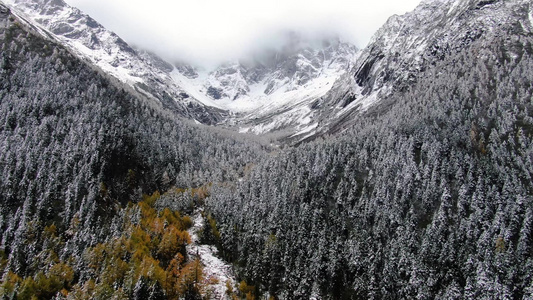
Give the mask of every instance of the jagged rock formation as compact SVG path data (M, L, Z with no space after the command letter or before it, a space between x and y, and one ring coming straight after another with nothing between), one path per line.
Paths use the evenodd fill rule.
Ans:
M531 34L533 30L530 1L521 0L507 1L442 0L436 1L424 1L413 11L401 16L392 16L383 27L378 30L368 45L362 51L351 72L352 78L345 77L337 82L335 87L321 102L328 106L325 113L328 118L319 127L331 132L342 130L351 122L356 119L359 112L365 111L368 107L387 99L393 93L408 89L423 71L452 54L464 51L473 41L480 40L488 48L495 40L505 39L510 34ZM517 40L507 39L503 45L514 56L521 56L520 51L512 51ZM336 112L333 116L330 112Z

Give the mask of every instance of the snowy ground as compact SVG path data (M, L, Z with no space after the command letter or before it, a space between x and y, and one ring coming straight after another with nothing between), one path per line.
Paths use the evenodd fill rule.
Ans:
M190 258L199 257L204 269L204 278L207 288L203 293L211 299L229 299L226 293L227 289L226 284L229 280L231 286L235 286L236 280L231 265L225 262L216 256L218 250L213 246L200 244L198 233L204 226L205 221L201 214L202 210L197 210L193 215L193 225L188 231L191 238L191 244L187 246L187 252Z

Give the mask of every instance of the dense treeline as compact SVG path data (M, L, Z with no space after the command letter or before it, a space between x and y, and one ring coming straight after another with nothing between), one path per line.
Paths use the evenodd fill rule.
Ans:
M483 40L476 42L459 54L450 56L420 75L417 83L404 93L396 95L368 113L351 130L340 137L310 143L269 158L258 164L247 178L234 187L216 187L206 203L215 223L210 224L220 237L218 242L226 258L235 263L239 275L249 283L260 287L263 293L286 299L307 299L313 296L336 299L531 299L533 295L533 163L533 38L529 36L514 36L494 41L488 47Z
M73 219L65 235L58 232L57 227L53 224L44 228L42 232L38 232L36 227L34 234L40 235L43 246L31 262L35 272L22 277L10 269L5 274L0 289L0 296L11 299L48 299L57 295L61 298L80 299L195 299L200 298L205 285L202 273L202 267L198 260L188 259L185 247L190 243L190 236L185 230L191 226L192 222L188 216L182 217L178 212L166 208L159 210L155 209L155 205L160 199L157 192L150 196L146 196L136 204L131 203L116 213L110 224L112 231L104 241L86 249L80 255L63 258L59 256L69 244L68 237L81 229L82 225L78 218Z
M217 244L225 258L234 263L241 281L238 292L249 299L260 294L287 299L325 298L330 299L533 299L533 162L533 37L516 33L495 40L474 42L458 54L451 54L421 74L414 85L367 112L344 134L266 155L263 147L245 138L237 138L213 128L202 128L180 121L154 100L146 99L75 58L63 48L36 35L13 17L0 12L0 228L0 295L5 298L77 298L196 299L202 295L202 267L186 255L190 219L178 212L190 212L205 201L207 221L203 239ZM149 197L141 195L171 188L160 197L158 192Z
M234 137L221 130L200 127L179 120L153 99L144 99L118 82L103 75L75 57L62 47L37 35L22 22L3 10L0 15L1 50L0 55L0 271L4 282L11 272L20 278L37 278L40 270L39 257L51 242L49 236L60 238L62 246L56 249L57 261L68 265L73 274L64 280L75 283L86 269L82 263L82 253L113 236L112 220L130 202L138 202L143 193L150 194L156 190L165 190L172 186L185 188L200 186L207 182L234 181L243 175L246 165L263 153L263 146L247 139ZM50 298L48 293L40 298ZM75 223L77 230L71 230Z

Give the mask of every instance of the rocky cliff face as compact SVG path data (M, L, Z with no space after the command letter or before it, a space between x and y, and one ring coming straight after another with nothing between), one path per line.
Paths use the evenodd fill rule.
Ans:
M323 43L323 47L314 47L302 45L297 42L290 42L284 49L269 52L261 61L229 63L211 72L204 86L208 92L208 96L216 100L227 98L234 100L248 95L254 97L270 95L281 89L285 92L296 90L329 72L333 72L337 75L343 73L351 67L355 60L357 50L355 46L334 39ZM261 85L266 88L251 92L254 85ZM212 95L208 91L216 91L220 93Z
M325 132L335 132L343 129L356 118L358 114L388 98L392 93L404 91L412 85L423 71L452 54L468 51L468 47L473 41L480 40L489 48L495 39L506 39L507 34L531 34L533 30L532 5L530 1L521 0L507 1L451 0L425 0L413 11L401 16L392 16L375 34L368 45L361 52L351 71L352 77L341 77L330 92L319 101L326 107L320 114L324 116L318 127ZM513 39L507 39L504 44L511 59L520 55L519 51L514 51Z
M504 36L506 32L513 32L520 31L531 32L532 26L527 14L531 5L530 1L466 0L447 0L429 1L425 0L414 11L401 16L393 16L388 21L375 35L369 45L362 53L360 58L354 68L356 83L363 88L363 96L385 87L391 87L403 89L407 88L419 72L450 54L462 51L475 40L483 38L489 46L492 39Z

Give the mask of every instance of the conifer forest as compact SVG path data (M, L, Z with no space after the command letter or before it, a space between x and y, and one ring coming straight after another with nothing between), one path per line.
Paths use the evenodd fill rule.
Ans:
M224 127L197 124L80 58L59 42L43 37L38 31L5 10L0 12L0 299L533 299L533 34L520 29L487 39L474 37L458 49L448 49L404 81L393 84L390 95L358 115L341 130L326 131L298 143L280 143L265 137L239 133ZM206 244L233 269L234 282L218 282L225 288L224 296L210 293L209 267L187 249L194 243ZM197 217L203 220L197 234L192 235Z

